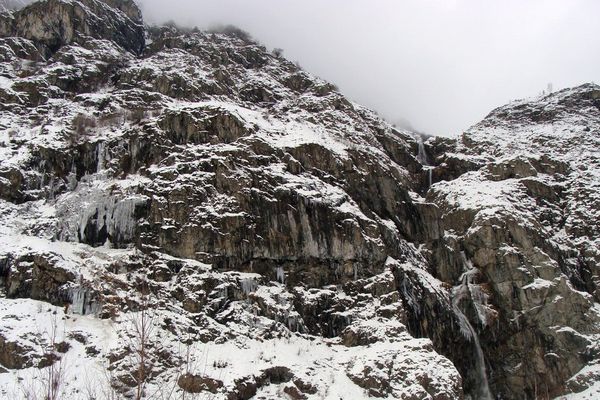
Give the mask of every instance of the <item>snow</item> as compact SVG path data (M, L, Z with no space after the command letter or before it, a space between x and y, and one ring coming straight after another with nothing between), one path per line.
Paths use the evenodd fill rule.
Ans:
M514 199L523 192L523 188L519 181L514 179L499 181L494 181L486 180L482 175L481 171L465 173L456 180L448 182L442 182L436 183L434 190L441 195L445 195L445 199L451 208L455 209L470 210L494 210L507 210L515 207L515 203ZM525 195L521 196L525 201Z
M395 369L405 369L415 376L425 373L441 385L448 385L456 381L458 375L451 364L431 350L431 342L424 339L414 339L404 333L393 340L381 333L393 326L405 333L405 327L398 322L366 321L362 328L377 332L380 342L366 347L349 348L340 344L338 339L329 340L318 337L289 333L302 325L301 317L293 308L293 298L283 285L265 286L260 275L234 272L221 274L213 272L209 265L190 260L183 260L185 266L176 280L164 283L165 287L187 280L186 285L200 284L204 279L231 279L244 295L257 299L278 314L274 318L282 323L286 333L282 337L266 340L254 337L243 324L250 306L248 299L231 304L228 313L242 312L229 326L218 325L228 340L215 340L205 344L198 344L191 352L191 359L202 374L222 381L226 387L232 388L240 377L256 375L269 368L280 365L291 369L295 376L313 384L318 391L308 399L367 398L369 394L350 379L349 374L361 372L360 365L373 367L376 357L386 357L394 360ZM31 300L0 300L0 316L5 323L0 332L10 341L14 340L35 350L41 348L36 338L26 336L33 326L52 327L52 315L56 314L61 333L60 339L68 341L71 347L64 359L66 374L62 398L66 400L80 399L80 393L89 390L101 391L108 386L106 380L93 378L106 375L106 366L100 357L88 355L86 347L92 345L104 356L119 350L127 343L124 338L128 317L126 313L113 320L99 320L94 314L99 311L98 305L89 304L87 286L75 285L71 289L72 303L67 310ZM53 202L38 202L35 213L24 213L15 206L5 204L0 231L0 248L8 249L15 255L33 252L50 253L59 257L61 267L76 273L82 282L97 282L100 274L104 274L115 262L136 254L134 249L115 250L106 247L94 248L82 244L52 241L48 238L30 236L19 232L41 216L51 221L57 216ZM41 372L35 367L0 375L0 393L10 398L21 399L23 389L16 378L21 377L24 386L39 381ZM177 370L168 370L147 388L148 393L175 385ZM181 327L186 326L185 317L176 308L170 309L156 309L157 320L173 319ZM161 330L161 344L176 354L181 345L182 337ZM402 393L419 392L419 384L397 382L393 387L394 392L387 397L391 399ZM279 394L288 384L259 387L258 393L267 396ZM253 316L252 329L267 329L273 322L267 318ZM226 282L214 290L221 299L233 295ZM82 333L88 340L88 346L70 339L70 333ZM108 183L100 180L91 180L77 188L84 193L87 184L103 186ZM132 175L129 182L122 185L127 188L136 186L138 179ZM165 263L182 260L162 254ZM127 291L119 290L114 294L124 297L132 296ZM283 279L284 272L281 267L276 274L278 279ZM225 399L225 395L217 394L214 399ZM444 368L430 368L444 362ZM125 278L114 276L110 280Z
M0 303L0 315L3 325L0 329L0 335L10 342L16 342L30 349L29 353L41 356L53 340L56 344L67 340L71 347L61 363L64 370L64 380L66 384L61 391L63 399L77 399L88 384L87 380L83 379L86 372L91 375L87 377L92 379L93 371L98 371L104 368L97 359L88 355L84 344L76 340L69 339L71 334L76 333L85 338L100 351L113 347L117 341L116 332L110 322L100 320L92 316L77 316L65 315L62 308L52 306L46 303L28 299L9 300L3 299ZM34 367L18 371L12 371L0 375L0 394L5 398L18 399L25 398L25 392L32 390L39 393L42 388L45 372Z
M547 96L515 102L495 110L485 120L470 128L456 143L458 148L447 157L483 166L478 170L465 173L455 180L436 183L428 192L428 199L436 203L446 218L463 223L465 230L450 232L454 240L468 242L484 272L494 263L486 264L485 250L499 257L507 257L512 282L527 282L519 290L521 306L528 306L520 312L552 315L553 319L560 320L564 304L582 302L586 310L586 322L592 333L599 314L597 304L589 293L576 292L564 274L565 264L574 268L584 260L589 265L594 265L599 256L600 165L598 161L600 114L590 100L598 93L598 86L586 85ZM585 385L567 383L567 391L577 389L583 392L568 394L560 399L588 399L600 397L598 366L588 365L570 381L583 381ZM598 337L584 335L570 325L577 326L570 318L564 326L550 327L558 334L574 335L583 341L598 343ZM555 248L570 256L560 264L552 254ZM480 320L485 322L480 311L485 311L484 302L476 301L475 306ZM511 259L519 260L520 266L512 266ZM518 176L523 171L527 177ZM478 285L468 285L471 290ZM510 239L501 239L503 234Z
M0 89L4 89L5 90L10 89L10 88L12 85L12 80L6 77L2 76L0 76Z
M304 120L284 119L277 118L266 115L260 110L254 110L240 106L230 102L213 100L209 101L189 102L172 102L169 107L173 110L200 109L222 109L232 114L245 123L248 128L258 128L257 135L265 140L271 145L278 148L292 148L307 144L318 144L333 152L341 157L347 157L346 150L349 146L340 138L336 137L330 129L326 129L322 126Z
M192 347L189 355L192 371L201 371L202 375L221 380L226 387L233 387L240 376L252 376L275 366L284 366L293 371L297 378L302 378L319 388L317 393L308 397L312 399L331 398L368 398L366 392L352 381L347 374L360 374L365 366L370 365L379 357L394 357L394 369L401 370L405 368L417 375L428 369L428 376L441 384L450 384L456 376L446 374L444 369L432 367L441 361L441 357L427 350L431 345L427 339L414 339L404 336L395 341L385 341L366 347L350 348L337 344L335 340L326 340L292 335L288 337L264 341L238 336L233 340L222 343L198 344ZM9 330L0 328L0 333L9 341L15 341L35 349L40 347L38 340L45 340L49 336L48 327L57 326L59 334L57 342L67 340L71 346L64 361L66 373L62 399L78 399L79 393L88 389L89 382L80 375L80 371L102 371L105 367L97 359L88 355L83 344L71 339L73 333L83 334L101 352L113 351L123 345L122 322L101 321L92 316L65 315L62 309L32 300L3 300L0 304L0 315L3 321L11 321ZM16 399L21 398L17 391L11 391L16 374L28 383L37 373L36 368L0 375L0 386L2 393ZM415 379L407 379L406 384L399 382L394 385L395 393L409 393L420 388ZM172 385L174 377L167 374L147 388L150 393L164 385ZM172 335L162 338L164 347L174 349L180 346ZM276 385L261 387L261 393L275 393L281 388ZM39 334L28 341L23 340L36 330L31 327L38 326ZM226 399L224 395L216 394L214 399ZM374 330L382 327L371 323Z
M548 289L556 285L552 282L544 279L539 278L535 278L533 282L529 284L522 287L523 290L533 290Z
M556 400L594 400L600 397L600 364L595 364L591 365L587 365L573 377L567 381L567 387L579 386L583 386L584 390L574 393L568 394L564 396L557 397Z

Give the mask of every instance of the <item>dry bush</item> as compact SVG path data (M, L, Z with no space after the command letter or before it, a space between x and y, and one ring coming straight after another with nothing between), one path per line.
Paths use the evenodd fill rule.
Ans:
M67 131L66 138L68 144L72 146L77 144L83 139L90 136L92 129L96 128L97 123L95 118L85 114L81 113L76 115L73 119L72 124L72 130Z
M60 329L56 312L52 319L51 326L46 330L39 334L42 340L41 350L43 355L40 365L47 364L49 365L38 369L30 379L21 381L21 391L25 399L30 400L59 400L64 389L67 369L64 354L60 354L58 350L65 336L64 327Z

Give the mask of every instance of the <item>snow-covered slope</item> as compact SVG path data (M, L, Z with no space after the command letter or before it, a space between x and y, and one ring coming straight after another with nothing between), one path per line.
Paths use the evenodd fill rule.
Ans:
M597 86L587 86L499 109L457 141L433 139L421 145L410 133L394 129L374 113L346 99L336 88L271 53L234 27L218 32L145 27L135 4L127 0L47 0L0 17L0 275L2 282L0 341L0 391L7 398L26 398L35 392L39 397L55 376L60 383L60 399L109 398L321 399L380 398L425 399L546 397L593 389L599 312L596 283L598 259ZM539 109L553 110L552 119L535 119Z

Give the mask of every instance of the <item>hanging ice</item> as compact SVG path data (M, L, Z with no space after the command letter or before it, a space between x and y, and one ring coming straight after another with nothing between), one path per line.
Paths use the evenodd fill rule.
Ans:
M70 309L73 314L84 315L97 313L99 306L93 299L93 294L90 289L79 286L72 289L70 294L71 300L71 304Z
M243 293L246 295L253 292L257 289L258 285L257 281L253 278L245 278L240 280L240 285Z
M135 214L136 207L144 205L147 201L147 197L143 196L131 196L117 201L114 197L98 199L99 201L89 206L82 214L78 224L79 241L90 242L93 244L103 244L108 240L115 242L127 242L133 239L137 221Z
M276 268L276 277L277 281L281 283L285 283L285 273L283 267L280 266Z

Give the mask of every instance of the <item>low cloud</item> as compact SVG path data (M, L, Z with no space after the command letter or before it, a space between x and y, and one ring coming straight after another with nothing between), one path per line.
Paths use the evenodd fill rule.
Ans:
M550 82L555 90L591 81L600 82L600 25L596 22L600 11L600 0L509 0L497 1L465 0L209 0L138 0L147 22L157 24L173 21L180 25L207 28L217 25L234 24L249 32L259 41L271 48L283 48L285 56L300 63L306 70L335 83L352 99L376 110L388 119L430 134L453 136L483 118L492 109L515 99L538 95ZM26 0L0 0L0 5L12 5L30 2Z
M234 24L248 31L257 39L269 47L283 48L287 57L299 62L305 69L335 83L352 99L375 109L390 120L408 120L417 129L433 134L454 135L481 119L492 109L514 99L538 95L551 82L556 89L600 79L600 25L596 22L600 11L600 2L593 0L508 0L498 1L462 0L288 0L140 0L147 21L158 23L172 20L180 24L205 28L215 24Z

